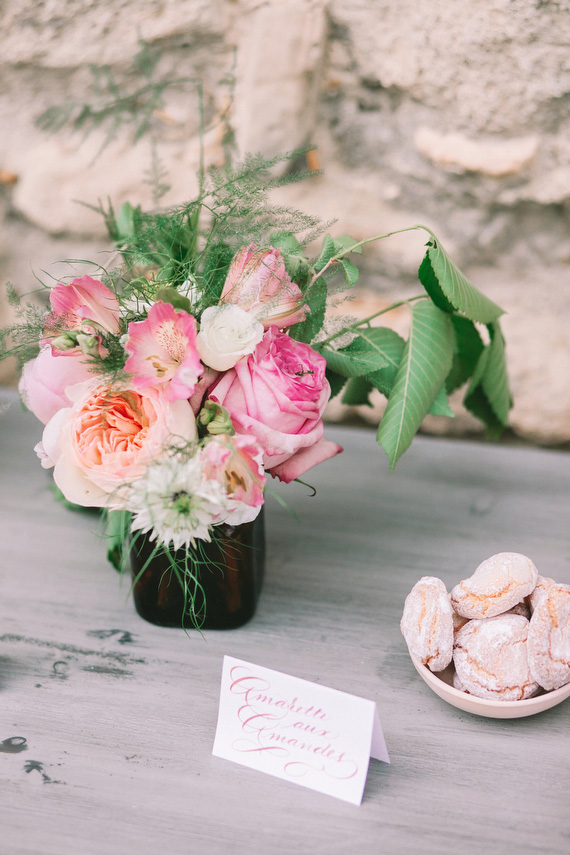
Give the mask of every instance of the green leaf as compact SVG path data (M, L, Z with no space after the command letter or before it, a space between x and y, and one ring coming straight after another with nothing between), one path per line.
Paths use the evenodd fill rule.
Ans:
M116 570L120 572L124 569L125 549L126 540L130 529L130 513L126 511L110 511L107 515L107 522L105 535L107 540L107 557L109 561Z
M346 383L346 378L343 376L338 374L327 367L326 372L326 377L330 385L331 389L331 399L333 398L341 392Z
M315 271L320 272L335 254L336 250L335 243L329 235L325 235L320 255L314 265Z
M462 386L473 373L479 358L484 348L484 344L476 327L470 320L458 315L451 315L453 327L453 342L454 352L452 368L446 380L446 387L447 395Z
M445 387L442 387L436 396L429 410L429 414L438 416L442 416L454 419L455 415L449 404L446 392Z
M350 260L346 258L342 258L339 263L342 267L346 282L349 287L353 287L357 282L359 277L359 273L358 269Z
M366 375L372 385L388 398L391 393L404 350L405 342L394 330L383 327L361 330L361 336L368 344L377 348L386 361L386 365L377 371Z
M410 333L388 402L386 409L377 433L377 442L386 450L392 470L399 458L409 447L415 434L443 385L452 363L452 338L450 317L428 301L423 301L413 306Z
M347 378L365 376L382 368L388 364L387 358L378 347L373 347L363 337L359 336L352 341L348 346L337 350L333 350L329 348L322 348L321 353L327 361L327 365L330 369Z
M455 265L434 236L428 243L428 249L419 269L418 278L437 307L446 312L450 312L455 309L471 320L486 323L496 321L504 311L474 287L459 269Z
M185 296L179 293L175 288L169 287L162 287L156 293L156 301L159 301L171 304L175 309L184 311L190 314L191 312L191 304L189 299Z
M480 356L464 400L465 407L487 425L488 433L492 438L498 438L508 423L508 415L513 403L509 387L506 367L504 339L499 324L495 323L489 325L490 343L485 347Z
M362 254L363 250L362 246L356 246L360 242L348 235L342 235L334 238L334 242L337 246L337 252L349 249L350 251L358 254Z
M130 240L136 232L135 217L135 210L130 203L125 202L119 209L115 219L117 238L120 243Z
M326 282L319 277L310 287L305 293L305 302L309 307L310 310L304 321L291 327L290 331L290 335L297 340L306 343L310 343L321 330L324 322L328 292Z
M282 252L287 271L292 278L296 277L304 263L303 259L295 256L305 256L301 245L293 233L283 230L279 230L271 233L269 237L269 241L271 245Z
M366 378L357 376L349 379L346 385L342 399L342 403L351 406L358 406L363 405L372 406L369 398L369 394L373 387L372 383Z

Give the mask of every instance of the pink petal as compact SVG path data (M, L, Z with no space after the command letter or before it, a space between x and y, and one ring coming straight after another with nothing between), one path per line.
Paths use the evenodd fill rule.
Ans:
M343 450L341 446L323 437L318 443L308 448L302 448L287 460L271 469L270 474L284 482L289 483L294 480L314 466L331 458Z
M196 346L197 325L194 317L183 311L176 311L172 305L159 301L153 305L144 321L130 323L128 327L128 339L125 349L130 355L125 365L125 370L133 375L133 387L140 390L152 387L167 386L166 395L169 400L189 398L195 390L198 378L204 371Z

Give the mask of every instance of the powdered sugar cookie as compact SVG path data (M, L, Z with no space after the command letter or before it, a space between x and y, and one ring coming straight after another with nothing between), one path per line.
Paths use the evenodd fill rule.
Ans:
M426 576L421 578L407 596L400 625L401 630L410 651L422 661L431 670L435 672L443 670L451 662L453 649L453 630L452 611L447 590L442 580L435 577Z
M476 619L488 618L502 614L520 602L535 589L538 572L533 562L527 557L518 553L505 552L494 555L482 562L470 578L462 581L451 590L451 602L455 611L464 617Z
M455 633L470 620L462 616L457 613L452 606L452 615L453 629ZM449 595L450 603L451 605L451 595Z
M530 620L531 614L530 609L525 600L521 601L523 602L518 603L506 612L508 614L516 614L524 616L528 620Z
M467 692L463 684L457 674L457 672L454 672L452 682L453 688L463 692Z
M570 585L552 584L544 593L534 611L529 625L528 646L529 665L534 679L546 690L555 689L570 682Z
M531 616L543 595L555 582L552 578L543 576L539 574L538 576L536 585L532 592L527 596L526 601L529 607Z
M520 700L531 697L540 689L537 681L531 676L527 654L527 637L529 629L529 622L525 617L513 614L505 614L484 620L473 619L456 633L453 657L459 685L466 691L478 697L505 701Z

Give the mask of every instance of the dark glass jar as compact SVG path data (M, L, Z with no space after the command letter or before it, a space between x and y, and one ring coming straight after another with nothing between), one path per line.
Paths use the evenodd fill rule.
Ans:
M209 629L226 629L237 628L251 619L255 611L261 589L265 564L265 539L263 507L256 520L235 527L227 524L216 526L214 538L210 543L202 541L194 552L198 561L188 561L185 548L171 552L171 558L162 550L156 552L156 545L145 535L135 534L130 549L130 562L133 579L133 595L135 607L139 615L151 623L162 626ZM193 573L185 575L186 585L174 567L183 568L186 563Z

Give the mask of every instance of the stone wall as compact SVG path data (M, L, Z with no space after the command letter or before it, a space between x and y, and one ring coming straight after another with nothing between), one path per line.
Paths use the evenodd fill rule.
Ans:
M282 200L337 223L334 228L361 238L421 222L431 226L466 273L508 312L504 322L515 402L512 427L519 436L556 444L570 443L570 347L566 330L570 300L570 3L521 0L435 0L427 7L412 0L178 0L5 0L2 9L0 116L0 281L10 279L22 293L61 273L63 259L91 259L105 267L113 262L100 217L89 206L101 200L152 204L152 191L147 181L153 139L172 186L162 204L181 202L194 194L199 151L198 78L203 90L206 160L220 162L225 131L231 126L239 150L276 154L315 141L322 176L280 192ZM190 79L165 91L164 104L152 113L148 133L135 144L133 123L124 125L110 141L108 122L88 136L67 129L50 136L34 123L48 105L93 101L93 65L108 66L122 91L133 91L145 82L132 66L140 48L139 36L161 52L156 74ZM415 232L377 244L365 254L362 289L353 308L375 305L411 292L422 253L422 238ZM474 426L461 417L452 428L467 433ZM1 376L7 383L14 377L9 365Z

